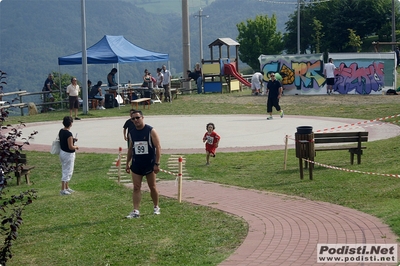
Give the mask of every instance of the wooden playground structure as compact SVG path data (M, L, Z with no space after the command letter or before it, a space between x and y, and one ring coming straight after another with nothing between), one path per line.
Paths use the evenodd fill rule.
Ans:
M223 93L223 87L226 86L228 92L236 91L240 91L241 87L240 82L246 86L251 87L251 84L237 72L238 66L238 51L239 43L229 38L219 38L210 44L209 44L211 60L202 59L202 67L203 77L204 93L213 92ZM218 57L214 58L214 47L218 47ZM231 57L231 47L234 47L235 51L234 57ZM223 47L226 48L226 57L223 57Z

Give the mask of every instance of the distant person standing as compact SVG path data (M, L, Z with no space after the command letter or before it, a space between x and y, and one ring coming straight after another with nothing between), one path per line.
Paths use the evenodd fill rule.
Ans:
M196 63L194 70L194 73L197 74L196 84L197 86L197 93L200 94L202 93L202 70L200 66L200 63Z
M74 76L72 79L71 77L71 84L67 87L67 91L66 92L69 97L69 103L70 115L72 118L72 113L73 109L75 113L75 120L81 120L77 115L78 110L79 106L79 102L78 98L80 91L79 85L77 84L77 80Z
M280 82L279 81L275 79L275 75L276 74L272 73L270 75L270 79L267 84L267 91L268 95L267 104L267 112L271 116L267 117L267 120L271 120L273 119L272 114L272 107L276 107L275 108L279 113L280 111L280 117L283 118L284 113L279 104L279 99L281 98L283 91L283 89Z
M260 94L262 89L264 72L260 71L262 72L255 72L252 77L251 80L251 85L252 95L256 95L256 96Z
M395 54L396 52L396 70L397 68L400 64L400 52L399 47L396 47Z
M149 87L149 83L151 80L151 78L147 69L144 70L143 82L141 86L143 88L147 88Z
M52 92L53 86L57 87L58 90L60 88L54 83L53 78L55 77L50 72L46 80L42 89L43 92L49 92L44 94L43 93L44 98L44 102L54 102L54 97L52 94ZM49 107L48 110L52 111L55 108ZM46 108L43 109L46 110Z
M60 129L59 133L60 147L60 152L59 156L62 168L62 172L61 187L60 195L69 195L74 192L69 186L69 182L73 174L74 169L75 155L75 151L80 148L74 144L77 142L77 138L73 138L73 136L70 130L73 123L73 119L69 116L65 116L63 119L64 128Z
M113 68L109 74L107 76L108 87L110 88L117 89L118 85L116 82L115 77L116 72L117 74L117 69L115 68Z
M127 173L131 172L133 185L133 210L126 218L130 219L140 217L139 209L141 200L141 189L143 176L146 176L147 182L154 207L153 212L156 215L160 214L159 201L159 196L156 185L156 174L160 171L161 147L158 135L153 127L144 123L144 118L142 112L136 109L131 117L135 126L129 131L129 142L130 142L127 154L126 163L126 171Z
M114 98L116 98L117 94L118 84L115 79L115 74L117 73L117 69L115 68L113 68L107 76L108 87L108 92L114 95Z
M171 96L170 85L171 79L171 75L170 71L166 69L166 65L163 65L162 68L163 80L163 85L165 96L165 100L166 102L170 102L172 101Z
M325 64L324 70L324 74L326 79L327 93L328 95L332 94L334 83L335 79L334 72L336 68L334 64L333 63L333 59L331 58L330 57L327 64Z
M156 85L157 83L156 88L156 94L158 91L160 98L161 102L162 101L163 91L163 74L160 72L162 71L161 68L157 68Z

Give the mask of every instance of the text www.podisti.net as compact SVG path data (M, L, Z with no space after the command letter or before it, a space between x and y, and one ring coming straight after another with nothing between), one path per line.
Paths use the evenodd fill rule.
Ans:
M317 244L317 262L320 263L365 263L398 263L398 248L397 244Z

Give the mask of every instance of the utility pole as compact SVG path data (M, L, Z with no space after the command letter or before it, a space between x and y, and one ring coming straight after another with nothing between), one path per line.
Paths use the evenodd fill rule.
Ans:
M183 44L182 42L183 48L183 57L182 55L183 61L183 76L187 75L186 74L186 70L191 69L190 64L191 66L190 57L190 44L189 23L189 15L188 0L182 0L182 38ZM185 82L186 86L189 86L189 90L191 87L191 83L189 82Z
M396 33L395 16L395 0L392 0L392 42L395 43L396 41ZM392 44L392 51L395 51L396 45L397 44Z
M84 114L88 114L88 90L87 86L88 74L87 62L87 58L86 31L86 26L85 5L85 0L81 0L81 13L82 39L82 76L83 80L81 81L82 83L82 88L83 108L83 112Z
M297 6L297 54L300 54L300 1L302 0L298 0L297 3L298 3Z
M199 18L199 32L200 52L200 61L199 61L201 64L203 57L203 45L202 36L203 38L202 29L202 18L205 17L210 17L207 15L203 15L202 12L203 11L201 7L198 14L198 15L193 16L196 18Z

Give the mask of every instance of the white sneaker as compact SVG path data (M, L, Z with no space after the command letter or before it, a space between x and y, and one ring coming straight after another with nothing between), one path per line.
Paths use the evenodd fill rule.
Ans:
M139 218L140 216L140 214L138 210L136 210L132 211L128 216L125 217L129 219L135 218Z
M273 118L274 117L271 116L267 117L267 120L272 120Z
M71 193L67 190L61 190L60 193L60 195L71 195Z
M98 109L105 110L106 108L102 106Z
M154 213L155 215L159 215L160 213L160 209L157 205L155 208L154 206Z
M65 190L68 191L70 193L72 193L76 191L70 188L69 188Z

